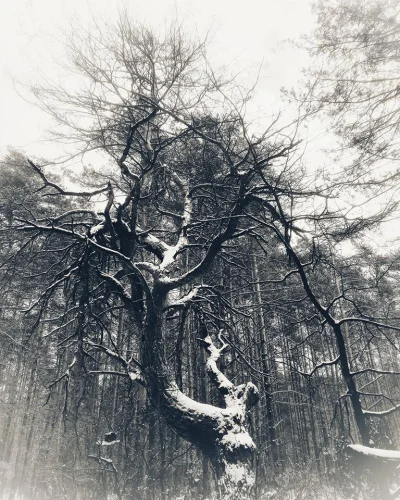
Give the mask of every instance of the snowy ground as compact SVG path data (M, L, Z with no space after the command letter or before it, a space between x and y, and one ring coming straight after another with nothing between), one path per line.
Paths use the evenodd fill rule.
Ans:
M330 485L320 479L316 474L306 468L302 471L295 471L288 472L280 476L278 485L273 488L269 488L262 492L258 491L257 500L371 500L370 495L364 496L358 491L351 495L340 492L338 486ZM14 497L5 492L0 492L0 500L34 500L24 496ZM168 500L200 500L187 495L181 496L168 496ZM107 500L117 500L116 496L109 496ZM79 500L74 497L70 499L65 497L65 500ZM206 500L215 500L215 497L211 496ZM40 500L56 500L48 497Z

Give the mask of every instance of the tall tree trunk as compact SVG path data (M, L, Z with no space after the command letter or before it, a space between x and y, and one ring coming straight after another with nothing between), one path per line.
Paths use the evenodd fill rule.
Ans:
M334 331L339 353L339 361L342 374L347 387L354 414L355 419L358 431L359 431L361 439L363 445L370 446L370 436L361 404L359 390L358 392L354 377L351 373L346 348L345 340L339 325L334 325Z
M263 378L263 388L265 399L268 434L271 452L269 456L270 456L271 465L273 469L277 468L279 464L279 459L274 416L271 379L272 375L269 368L268 359L267 332L264 317L264 313L259 276L259 270L256 255L253 258L253 278L255 285L258 309L258 319L259 343L261 351L261 355Z
M221 353L227 346L220 335L219 340L223 343L219 349L215 345L208 334L202 341L208 354L206 368L211 380L224 399L226 408L221 408L195 401L184 394L176 384L174 375L167 366L164 349L165 325L163 318L163 307L165 296L155 288L153 292L153 309L146 319L144 340L142 344L142 362L144 382L151 400L154 406L160 405L160 409L169 425L181 436L199 448L210 460L216 472L220 498L224 500L245 500L250 499L255 480L255 475L252 469L252 460L256 447L247 430L247 410L258 401L258 391L251 382L236 386L224 376L217 366Z

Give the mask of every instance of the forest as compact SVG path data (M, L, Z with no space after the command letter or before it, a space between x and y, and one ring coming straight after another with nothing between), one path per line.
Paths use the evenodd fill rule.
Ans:
M61 161L12 149L0 159L0 328L0 500L386 500L400 498L400 248L399 244L400 10L399 0L334 0L314 5L317 21L314 31L301 42L311 61L301 81L282 91L282 112L257 122L245 114L254 93L224 68L211 67L206 42L188 34L178 21L157 32L122 13L117 24L99 25L77 33L65 43L72 78L29 86L29 94L36 105L53 120L51 141L73 152ZM318 155L309 153L309 132L317 130L321 146Z

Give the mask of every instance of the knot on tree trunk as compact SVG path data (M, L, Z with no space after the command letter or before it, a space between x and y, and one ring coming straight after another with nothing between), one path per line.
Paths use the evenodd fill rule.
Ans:
M251 382L246 383L248 384L243 384L236 386L234 390L236 399L243 402L246 406L248 408L255 405L259 400L259 393L258 388Z

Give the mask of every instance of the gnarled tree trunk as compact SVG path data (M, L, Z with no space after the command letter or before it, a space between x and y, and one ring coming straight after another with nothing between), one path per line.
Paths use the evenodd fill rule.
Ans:
M252 467L252 460L256 447L247 429L248 419L248 409L259 400L258 389L251 383L235 385L218 369L217 362L227 345L219 333L221 347L217 348L209 335L201 340L208 354L206 369L215 387L224 396L225 408L197 402L185 395L179 388L172 373L165 360L164 351L165 325L163 319L163 306L166 295L153 293L154 310L148 316L143 339L142 361L144 383L153 404L160 406L168 424L179 435L199 448L210 460L215 471L220 498L224 500L247 500L251 498L255 479L255 473Z

